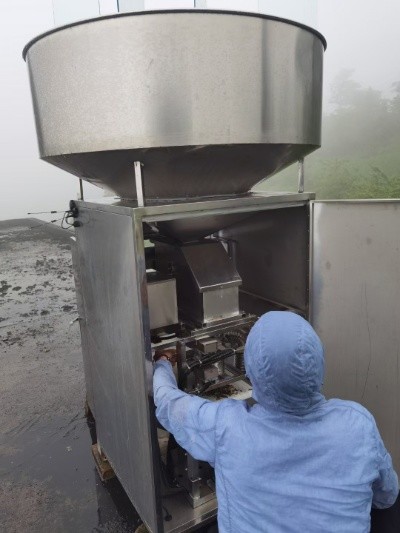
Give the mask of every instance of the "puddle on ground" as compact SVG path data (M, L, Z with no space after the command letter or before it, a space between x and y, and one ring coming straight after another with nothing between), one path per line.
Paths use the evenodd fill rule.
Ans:
M0 530L8 533L77 532L133 532L141 521L119 482L115 479L103 484L98 476L91 453L93 427L89 426L84 414L85 386L78 324L70 325L76 315L76 307L69 242L71 233L46 225L29 231L36 221L0 222L0 250L2 267L0 278L0 421Z
M102 484L95 468L90 448L93 436L93 428L81 414L74 420L67 421L61 417L54 418L48 426L39 422L31 428L29 425L16 428L0 441L0 477L2 481L1 498L2 516L1 521L5 531L44 531L87 532L91 531L106 532L133 532L141 521L117 479Z

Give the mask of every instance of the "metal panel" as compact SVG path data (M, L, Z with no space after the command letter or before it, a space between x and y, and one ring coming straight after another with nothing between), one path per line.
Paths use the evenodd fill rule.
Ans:
M236 267L243 281L241 291L241 303L245 301L249 306L244 310L258 314L263 308L265 313L270 307L270 303L278 304L298 310L304 313L308 311L308 248L309 244L308 223L308 209L304 207L295 207L287 209L278 209L258 213L242 222L240 222L221 232L224 238L231 239L236 243L235 247Z
M204 242L200 244L182 246L180 249L195 280L198 287L199 292L203 293L221 286L239 286L241 283L241 279L223 246L220 242Z
M239 315L239 287L231 287L226 287L214 288L214 290L203 293L203 322L206 324L218 320L234 317Z
M400 201L344 201L340 202L319 202L312 204L312 308L310 317L325 346L326 354L326 365L325 394L329 397L338 397L359 402L369 409L375 417L383 438L394 460L396 468L400 471L400 275Z
M177 304L176 279L153 279L148 277L147 284L148 304L151 330L179 323L178 322L178 309Z
M156 254L155 265L156 269L166 275L172 275L176 278L179 314L181 319L185 321L192 321L198 325L219 319L235 316L239 314L238 286L241 284L241 280L230 258L221 243L209 241L200 243L180 246L156 242Z
M147 383L148 379L145 355L149 342L144 338L143 329L150 324L144 324L141 298L146 274L145 269L144 248L136 249L137 243L140 238L141 227L133 227L132 217L82 208L79 206L79 220L82 225L76 229L77 241L81 270L81 279L86 311L86 329L88 336L88 343L84 350L84 357L90 357L92 365L92 380L94 400L96 411L96 426L99 442L136 509L151 531L159 531L158 525L155 478L153 463L152 432Z
M127 200L117 200L113 198L101 198L96 203L89 201L79 201L79 205L103 211L121 214L132 214L132 209L147 223L179 220L179 218L190 220L190 224L195 219L211 219L215 217L211 234L220 229L227 227L225 214L253 213L259 211L292 207L296 207L307 204L309 200L315 199L315 193L280 193L274 194L257 192L240 197L235 197L196 199L191 199L185 202L179 201L166 203L154 202L148 202L144 207L138 208L137 201ZM179 234L186 234L185 228L179 228ZM220 227L216 223L220 216L222 221ZM201 226L201 220L198 225Z
M30 76L40 154L43 159L97 185L110 189L125 198L136 198L133 164L138 160L144 164L144 191L147 198L183 198L244 193L261 180L318 148L321 140L322 81L324 39L318 32L292 22L256 14L195 10L135 13L100 18L58 29L33 40L25 50Z
M238 214L231 214L215 216L211 216L191 219L190 224L184 220L174 220L166 222L160 222L158 226L160 233L178 240L184 242L196 241L202 237L208 236L217 231L225 227L227 227L244 219L249 215L240 213Z
M86 325L86 312L84 298L84 292L81 279L81 267L77 244L75 237L71 237L70 243L74 276L76 298L81 339L81 343L83 358L86 392L86 401L93 415L96 416L96 411L93 390L93 363L90 351L88 348L89 337Z

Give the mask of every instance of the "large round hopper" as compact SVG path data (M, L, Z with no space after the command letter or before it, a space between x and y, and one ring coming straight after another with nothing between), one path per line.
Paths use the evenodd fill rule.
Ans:
M319 147L321 132L322 69L325 41L321 35L307 27L288 21L260 15L231 12L187 10L132 13L85 21L56 29L31 41L24 50L29 69L41 158L73 174L126 198L136 198L134 161L143 162L145 197L163 199L244 194L261 180L273 174Z

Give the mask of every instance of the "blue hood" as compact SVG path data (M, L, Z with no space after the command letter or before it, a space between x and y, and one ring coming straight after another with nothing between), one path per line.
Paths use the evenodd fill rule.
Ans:
M247 339L245 351L245 362L246 372L253 386L253 398L264 407L273 408L289 413L298 414L304 414L325 400L320 392L323 384L324 368L324 355L322 343L310 324L298 315L290 312L269 312L262 316L253 327Z

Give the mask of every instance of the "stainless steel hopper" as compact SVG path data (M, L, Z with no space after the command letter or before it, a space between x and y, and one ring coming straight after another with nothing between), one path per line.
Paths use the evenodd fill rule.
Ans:
M145 197L149 199L188 198L245 194L256 183L320 147L321 130L322 67L325 42L322 36L309 28L286 20L246 13L192 10L131 13L80 22L51 31L31 41L24 50L29 69L41 158L67 171L125 198L135 199L136 195L133 163L140 160L143 164Z

